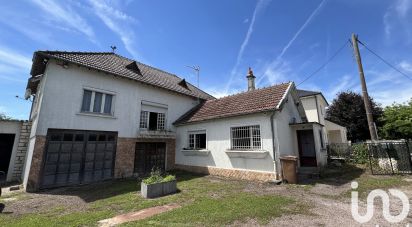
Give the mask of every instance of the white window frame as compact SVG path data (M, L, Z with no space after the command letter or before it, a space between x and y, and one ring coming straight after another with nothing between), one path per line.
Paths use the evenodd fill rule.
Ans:
M260 125L249 125L245 126L235 126L230 128L230 149L233 150L261 150L262 148L262 143L261 130ZM250 146L245 146L235 145L233 134L233 130L244 130L246 127L248 131L249 129L249 134ZM254 136L253 134L253 130L256 130L257 128L259 132L258 136ZM254 142L258 142L257 141L253 139L258 139L259 146L254 146ZM243 139L241 138L236 138L239 139Z
M188 131L187 138L188 139L187 144L187 148L193 150L202 150L207 149L208 144L207 141L207 134L206 130L198 130L196 131ZM205 148L197 148L196 136L197 135L199 134L205 134L205 140L206 145ZM189 146L191 145L191 135L193 135L193 147Z
M109 91L93 88L87 87L83 87L83 93L81 98L80 107L80 113L93 114L99 115L114 116L114 112L115 102L116 93ZM83 100L85 91L89 91L92 93L91 96L90 104L87 112L82 110L83 102ZM102 99L101 103L100 110L99 112L95 112L93 111L94 107L95 96L96 92L101 93L102 93ZM104 113L104 110L106 95L111 95L112 97L110 113Z
M141 110L141 112L139 122L139 128L142 130L149 130L150 113L157 113L157 127L156 131L162 131L166 130L167 121L167 114L165 113L149 111L145 110ZM147 113L146 118L146 122L145 126L147 127L140 127L142 126L142 122L141 121L145 119L142 119L142 113L145 112ZM158 116L163 116L163 119L162 119ZM164 127L158 127L162 125Z

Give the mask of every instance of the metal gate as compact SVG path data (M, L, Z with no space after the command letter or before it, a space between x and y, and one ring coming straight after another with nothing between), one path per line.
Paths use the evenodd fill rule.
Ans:
M79 184L100 181L113 178L114 162L116 148L117 132L89 131L71 130L49 129L47 136L46 149L44 157L41 184L41 188L46 188Z
M165 171L166 143L137 143L136 146L135 161L135 165L134 172L140 175L145 175L149 173L154 169L160 169L161 171Z
M370 166L372 174L384 174L382 175L391 174L412 174L412 165L411 154L410 149L407 142L378 142L376 143L367 143L369 158Z

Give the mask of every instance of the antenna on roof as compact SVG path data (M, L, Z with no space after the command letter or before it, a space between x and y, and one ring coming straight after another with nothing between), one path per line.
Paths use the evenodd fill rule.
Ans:
M118 48L114 45L109 47L112 49L112 53L115 53L115 50Z
M195 71L196 71L197 75L197 86L199 89L199 78L200 70L200 66L185 66L192 69Z
M199 78L200 70L200 66L185 66L192 69L195 71L196 71L197 77L197 88L201 88L199 86ZM200 102L200 98L198 95L198 102Z

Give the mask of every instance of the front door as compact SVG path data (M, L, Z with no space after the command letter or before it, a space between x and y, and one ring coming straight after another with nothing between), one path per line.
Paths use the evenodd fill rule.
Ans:
M298 130L297 133L298 140L298 144L300 163L302 167L317 167L316 154L314 139L313 130Z
M135 161L135 165L134 172L140 175L144 175L149 174L152 170L157 169L164 171L165 169L166 147L166 143L156 142L149 143L137 143L136 146Z

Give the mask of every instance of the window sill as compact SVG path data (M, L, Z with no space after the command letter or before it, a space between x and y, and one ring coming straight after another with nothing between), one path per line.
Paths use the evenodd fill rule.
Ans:
M183 155L188 156L208 156L210 153L210 151L208 150L182 150Z
M269 153L268 151L264 150L229 150L229 149L225 151L227 155L231 158L244 158L259 159L263 159L267 157Z
M85 113L87 112L80 112L76 114L79 115L85 116L98 117L105 118L114 119L118 119L112 115L102 114L89 112Z

